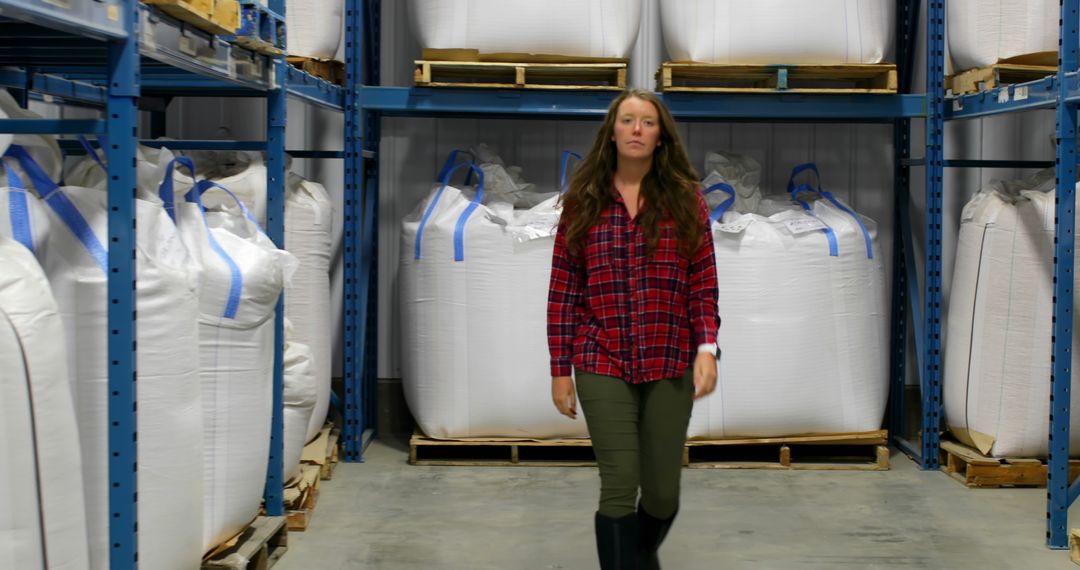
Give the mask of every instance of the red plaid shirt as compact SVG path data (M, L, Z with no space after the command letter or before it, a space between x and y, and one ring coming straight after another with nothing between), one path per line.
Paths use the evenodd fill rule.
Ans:
M714 250L707 206L700 194L702 242L691 260L679 254L677 237L673 221L662 222L657 250L652 258L646 257L646 240L636 218L632 221L620 194L613 188L615 199L588 233L583 256L572 256L567 248L562 231L556 234L550 282L547 321L552 376L570 376L572 368L596 374L617 377L634 384L682 376L691 365L701 344L714 344L719 326L717 279Z

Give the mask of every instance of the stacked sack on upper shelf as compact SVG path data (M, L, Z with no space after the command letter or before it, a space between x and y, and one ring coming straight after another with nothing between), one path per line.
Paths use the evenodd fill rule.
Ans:
M795 167L785 195L760 196L758 163L744 156L710 154L706 166L706 200L710 204L719 284L719 313L722 319L718 340L721 352L716 393L696 402L688 430L690 438L761 437L817 433L860 432L880 429L888 392L888 304L884 270L875 224L820 187L820 177L800 183L806 173L818 174L813 164Z
M639 30L643 0L548 0L541 2L526 0L408 0L408 11L413 30L423 49L475 50L482 54L517 54L520 61L520 54L593 58L626 58L632 49Z
M1053 66L1057 66L1060 10L1059 0L949 0L948 5L948 43L951 56L957 70L962 71L990 66L1004 60L1014 60L1018 63Z
M943 390L946 421L951 431L961 441L993 457L1046 457L1048 450L1047 429L1050 401L1055 200L1056 196L1054 171L1048 169L1026 179L992 182L978 192L963 209L945 334ZM1080 415L1072 415L1069 449L1080 450ZM1080 364L1080 335L1073 335L1072 370ZM1080 390L1071 391L1071 405L1080 407ZM1074 312L1073 327L1080 325L1080 320ZM1080 285L1074 273L1074 285Z
M556 188L541 193L485 146L473 152L478 163L455 163L459 152L452 153L428 194L402 222L399 268L404 392L412 414L425 435L438 438L499 436L541 438L586 436L584 420L568 421L551 406L548 352L546 348L546 310L549 275L559 213ZM563 181L569 156L563 155Z
M873 64L889 61L894 46L896 1L892 0L816 0L809 2L798 0L659 0L664 40L672 60L724 64Z

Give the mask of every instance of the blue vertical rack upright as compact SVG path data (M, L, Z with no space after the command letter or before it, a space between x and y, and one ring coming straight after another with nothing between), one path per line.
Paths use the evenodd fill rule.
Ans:
M896 232L894 256L889 424L893 442L926 469L937 468L941 409L940 316L943 95L942 83L945 9L943 0L928 1L927 62L933 78L926 94L911 94L920 1L897 0L897 50L902 89L897 95L819 94L815 95L667 93L661 95L677 119L689 121L716 121L763 120L805 122L870 122L894 125L895 156ZM349 144L373 153L378 149L380 120L384 117L526 117L556 119L599 120L615 94L608 93L523 90L405 88L380 86L374 74L364 74L360 63L375 71L380 63L377 41L379 0L349 0L348 21L369 41L352 46L348 100L356 102L363 118L349 127ZM346 223L346 366L345 389L354 399L347 403L344 435L348 461L362 460L363 434L373 426L375 371L360 364L376 350L375 338L361 334L377 318L373 311L365 310L371 292L360 285L374 274L375 233L372 222L376 217L378 165L375 161L362 168L359 156L353 172L361 171L364 177L348 188ZM927 204L930 209L924 229L928 245L924 261L926 276L920 289L916 268L909 202L912 166L925 166ZM913 334L922 396L917 441L909 441L905 397L908 345ZM911 159L911 119L926 119L926 158Z
M944 111L947 120L971 119L1025 111L1050 110L1056 113L1055 139L1056 198L1053 273L1052 361L1050 398L1046 544L1053 549L1068 548L1068 508L1080 494L1080 484L1069 485L1070 398L1072 379L1071 358L1073 311L1073 274L1074 268L1077 105L1080 101L1078 82L1078 28L1080 24L1080 0L1060 0L1060 32L1058 70L1056 76L1020 84L1002 86L989 91L952 98ZM946 165L981 167L1040 167L1046 164L1038 162L996 160L992 161L946 161Z
M46 0L0 0L0 85L62 104L70 103L102 108L106 119L36 120L0 119L0 133L102 134L108 157L108 288L109 492L111 568L118 570L138 568L136 375L135 236L134 204L136 188L135 165L139 104L153 99L187 95L266 98L266 138L259 141L168 141L170 149L247 150L267 152L267 235L280 247L284 246L285 152L299 158L347 158L344 151L285 149L286 99L290 97L342 113L346 95L341 88L286 64L284 55L267 55L187 25L135 0L73 0L63 3ZM273 421L264 498L267 515L283 515L282 432L283 299L279 299L276 312L273 393ZM285 0L271 0L268 10L246 0L245 9L263 10L279 22L284 20ZM160 142L144 140L144 144L161 146Z

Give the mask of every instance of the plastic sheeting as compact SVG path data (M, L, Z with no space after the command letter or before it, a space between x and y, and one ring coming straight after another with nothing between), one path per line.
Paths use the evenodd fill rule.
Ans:
M0 379L0 452L0 514L0 568L80 570L90 568L81 456L62 321L45 276L33 254L23 245L4 236L8 233L0 228L0 359L5 369Z
M409 0L409 16L416 36L422 48L443 49L474 49L483 54L500 53L522 53L600 58L627 58L639 32L642 7L642 0L549 0L542 2L527 0Z
M1047 422L1050 398L1052 302L1053 298L1054 174L1048 170L1026 180L994 181L974 196L963 209L950 302L944 357L944 402L947 425L959 440L995 457L1045 457L1047 453ZM1080 448L1080 417L1073 415L1070 439L1074 456ZM1072 369L1079 365L1080 337L1073 336ZM1080 407L1080 391L1072 391L1072 404ZM1080 322L1074 313L1074 329Z
M836 64L881 63L891 57L895 30L895 2L890 0L705 0L659 0L664 40L672 60L730 64Z
M880 429L887 398L888 306L883 264L874 221L856 214L830 194L802 184L796 202L788 195L762 199L754 213L727 211L713 227L719 286L719 312L723 320L718 339L721 354L716 392L696 402L687 435L698 438L761 437L814 433L858 432Z
M548 280L558 215L556 195L528 210L516 210L507 202L485 204L483 181L473 191L439 183L402 223L400 269L404 392L413 415L425 435L438 438L475 437L580 437L588 434L583 418L571 421L560 415L550 401L549 357L546 348L546 313ZM478 176L482 169L470 165Z
M1054 52L1043 64L1056 66L1058 46L1060 9L1059 0L949 0L948 5L948 43L955 68L960 71L993 65L999 61L1027 54L1042 52Z
M135 201L136 225L136 305L139 317L136 333L138 370L139 542L140 563L147 567L178 570L198 567L201 553L202 511L202 408L199 385L197 275L175 228L161 204L142 196ZM47 202L28 195L27 205L30 223L46 214L51 228L33 249L48 278L63 320L69 354L68 365L74 376L75 407L80 433L92 569L109 568L108 518L107 385L107 283L105 271L107 194L97 189L70 186L58 188L29 160L21 165L39 191L46 188Z
M321 59L334 59L342 33L342 18L344 7L344 0L286 0L286 26L288 51L290 55Z

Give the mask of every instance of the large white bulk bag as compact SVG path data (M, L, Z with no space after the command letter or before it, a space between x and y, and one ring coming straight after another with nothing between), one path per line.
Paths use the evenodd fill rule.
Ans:
M285 248L298 259L299 266L285 292L285 315L292 322L295 341L310 348L312 355L311 366L317 389L317 399L306 430L308 441L316 436L325 422L330 402L332 367L332 344L331 334L333 325L330 296L330 260L332 244L333 203L322 185L305 179L290 172L287 178L285 212Z
M17 134L6 139L8 144L19 145L27 151L52 181L60 181L63 171L63 159L59 144L54 135L32 134ZM21 108L7 90L0 89L0 113L12 119L42 119L43 117L31 111ZM0 135L0 146L8 146L3 144L6 135ZM28 181L31 186L33 181Z
M263 155L257 152L215 152L211 151L190 153L199 171L205 173L205 177L229 189L253 214L256 222L261 226L266 226L267 185L267 171ZM234 207L232 199L222 193L209 193L204 198L204 204L207 208Z
M1045 457L1047 453L1051 363L1055 178L1052 171L1044 171L1031 179L1007 182L995 181L975 195L963 210L950 303L945 349L944 400L946 419L951 431L963 442L996 457ZM1080 417L1073 416L1070 438L1074 456L1080 449ZM1080 336L1073 336L1072 369L1077 370ZM1080 395L1076 389L1071 394L1072 405L1080 407ZM1080 322L1074 315L1074 329Z
M32 252L22 244L4 236L5 232L0 229L0 360L5 370L0 375L0 432L0 465L0 568L81 570L89 568L85 503L78 429L72 396L62 321L45 276Z
M672 60L728 64L867 64L884 62L891 57L895 26L895 0L680 0L660 0L660 11L665 44Z
M528 210L514 212L512 204L483 204L484 179L479 168L472 166L480 177L477 191L470 196L447 184L454 170L449 170L443 180L403 223L399 272L401 291L403 380L406 399L414 417L425 435L438 438L479 437L483 436L541 438L586 436L585 420L568 421L550 403L549 357L546 348L547 287L554 241L553 234L558 222L557 195Z
M993 65L999 61L1023 55L1041 52L1054 52L1046 64L1056 66L1056 53L1058 49L1060 8L1058 0L949 0L948 5L948 38L949 48L956 69L960 71Z
M540 3L527 0L409 0L409 18L422 48L439 49L474 49L482 53L522 53L600 58L627 58L638 35L643 0L548 0Z
M284 285L287 270L291 270L290 255L277 249L254 221L244 204L223 189L201 180L192 190L175 188L173 172L176 163L194 169L188 158L170 159L163 151L161 197L167 209L173 212L183 242L200 272L199 315L199 351L204 423L203 441L205 447L203 549L210 549L238 533L257 515L267 474L272 407L274 340L274 309ZM204 208L200 199L204 192L219 192L232 199L234 208Z
M334 59L342 33L342 16L344 8L344 0L286 0L286 11L287 48L290 55L322 59Z
M200 564L202 476L202 415L198 374L197 275L175 228L160 203L141 197L135 201L136 226L137 390L139 555L142 566L167 569L190 569ZM8 150L48 200L28 200L30 208L47 209L51 227L44 242L34 250L48 277L64 322L70 369L75 377L75 405L80 429L92 569L108 568L109 555L108 527L107 358L107 194L101 190L70 186L57 188L29 156L14 145Z
M727 212L713 227L719 291L719 312L723 320L717 341L722 350L715 393L695 402L688 432L691 438L762 437L815 433L859 432L880 429L888 393L888 308L883 265L874 222L859 215L826 192L795 192L802 205L786 196L761 200L756 213Z
M308 426L317 401L317 383L314 371L312 350L307 346L292 339L295 331L287 318L285 324L286 341L283 358L283 401L284 443L283 460L284 480L289 481L300 475L300 462L306 442Z

